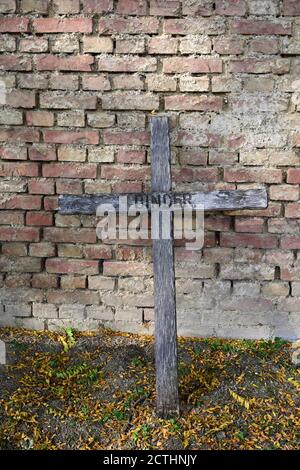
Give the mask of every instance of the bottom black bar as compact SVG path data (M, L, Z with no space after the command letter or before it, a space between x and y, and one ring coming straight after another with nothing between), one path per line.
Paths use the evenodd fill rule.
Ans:
M23 464L28 463L37 464L46 462L50 466L58 463L77 464L93 464L95 469L99 466L103 468L111 466L118 466L135 469L147 466L154 466L170 465L175 467L194 468L198 465L204 466L206 464L217 464L221 465L228 464L231 466L249 465L263 462L280 465L281 464L287 465L299 463L299 451L203 451L157 451L148 450L144 451L0 451L1 464L3 469L6 462L11 465L19 463Z

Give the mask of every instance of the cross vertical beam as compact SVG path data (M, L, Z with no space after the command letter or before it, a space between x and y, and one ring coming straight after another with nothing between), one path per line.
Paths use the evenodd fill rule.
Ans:
M157 414L163 418L179 415L178 373L177 366L177 337L176 306L173 237L173 216L170 211L170 223L171 235L169 239L153 239L154 294L155 316L155 349L156 371ZM152 192L171 192L171 159L168 121L168 117L152 117L151 122L151 150ZM160 235L162 232L162 219L160 213Z

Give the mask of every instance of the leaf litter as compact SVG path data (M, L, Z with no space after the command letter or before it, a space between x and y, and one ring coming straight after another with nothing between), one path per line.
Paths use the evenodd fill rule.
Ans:
M155 414L155 371L153 338L103 330L93 333L81 333L68 329L59 333L30 331L7 328L1 328L0 337L6 343L8 364L0 367L0 449L87 449L143 449L152 450L189 449L193 450L208 449L300 449L300 369L292 365L290 344L281 340L265 341L179 338L179 359L178 364L181 404L181 416L175 419L159 419Z

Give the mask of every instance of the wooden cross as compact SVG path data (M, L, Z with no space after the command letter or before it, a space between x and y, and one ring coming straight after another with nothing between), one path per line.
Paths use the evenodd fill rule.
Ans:
M173 239L173 225L171 219L171 239L153 239L154 292L155 322L155 349L156 371L157 414L162 417L177 416L179 412L178 376L177 367L177 341L176 308ZM126 194L129 205L143 201L151 211L151 201L163 200L167 197L169 201L181 202L183 206L188 202L192 208L197 208L199 204L203 206L205 211L216 211L250 209L263 209L268 206L266 189L240 190L219 190L207 192L183 193L171 193L171 159L168 122L168 117L152 117L151 122L151 151L152 189L151 194L135 193ZM98 195L85 195L81 196L65 195L59 197L59 211L63 214L96 214L97 206L101 204L111 204L118 212L119 208L119 195L102 194Z

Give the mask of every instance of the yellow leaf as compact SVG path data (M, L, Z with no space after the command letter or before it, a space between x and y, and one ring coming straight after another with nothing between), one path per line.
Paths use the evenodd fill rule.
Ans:
M250 402L248 400L241 396L236 393L230 389L229 388L229 392L232 398L241 405L245 407L248 411L250 407Z
M300 383L293 379L294 378L289 378L288 381L293 384L295 388L300 391Z

